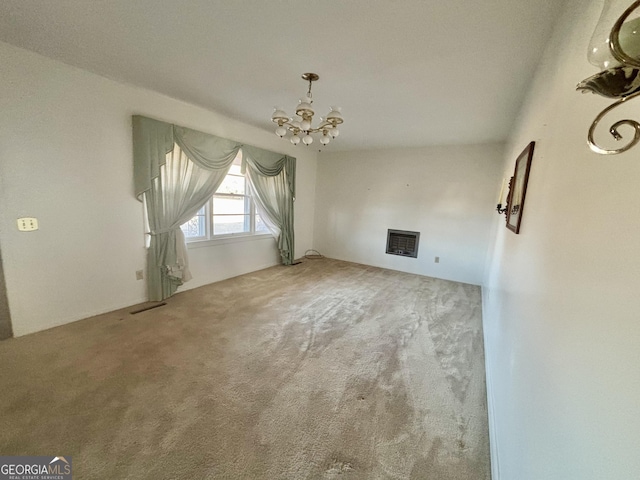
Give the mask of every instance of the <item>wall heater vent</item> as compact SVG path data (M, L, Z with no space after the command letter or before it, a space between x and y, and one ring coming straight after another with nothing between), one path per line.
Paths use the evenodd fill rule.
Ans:
M418 253L418 246L420 233L411 231L393 230L389 229L388 231L386 253L390 254L416 258Z

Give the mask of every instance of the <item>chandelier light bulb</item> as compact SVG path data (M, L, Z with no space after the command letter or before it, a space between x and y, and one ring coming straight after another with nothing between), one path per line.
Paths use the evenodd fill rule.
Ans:
M327 135L325 133L320 139L320 141L322 145L326 145L330 142L331 138Z
M291 137L291 140L290 140L293 145L296 145L300 143L300 137L296 135L295 135Z
M329 132L331 136L335 139L340 133L338 129L338 128L333 127Z
M283 137L286 135L287 131L288 130L284 127L282 125L275 130L276 135L277 135L282 138Z
M311 127L311 122L307 120L302 120L304 121L300 122L300 128L305 131L310 129Z
M309 145L313 143L313 137L309 134L307 134L302 140L305 145Z

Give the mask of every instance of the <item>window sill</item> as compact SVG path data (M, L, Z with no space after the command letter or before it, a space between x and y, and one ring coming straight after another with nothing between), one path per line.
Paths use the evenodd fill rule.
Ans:
M273 236L269 233L262 233L264 234L244 235L230 235L219 238L189 241L187 243L187 248L190 249L200 248L219 245L248 242L256 241L260 240L273 239Z

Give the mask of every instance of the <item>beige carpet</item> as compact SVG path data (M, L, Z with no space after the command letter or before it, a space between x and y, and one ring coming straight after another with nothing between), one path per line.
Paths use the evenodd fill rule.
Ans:
M490 475L479 287L322 258L291 267L275 267L178 294L166 306L135 315L122 310L20 338L0 342L0 455L71 455L76 479L381 479L486 480Z

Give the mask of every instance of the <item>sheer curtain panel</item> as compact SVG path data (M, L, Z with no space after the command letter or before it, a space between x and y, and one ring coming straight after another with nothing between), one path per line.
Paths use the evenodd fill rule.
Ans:
M173 151L167 154L167 161L160 169L160 175L153 180L151 188L144 193L151 236L147 262L147 277L149 285L153 285L153 292L149 291L151 300L159 300L170 297L179 286L192 278L188 266L188 257L185 239L180 226L192 218L195 214L213 195L223 180L231 164L216 170L208 170L201 168L189 159L179 146L175 145Z
M273 235L276 239L282 260L284 265L291 265L294 260L294 210L295 188L295 170L296 162L295 158L276 154L253 147L245 146L243 150L243 162L251 194L255 201L258 212Z

